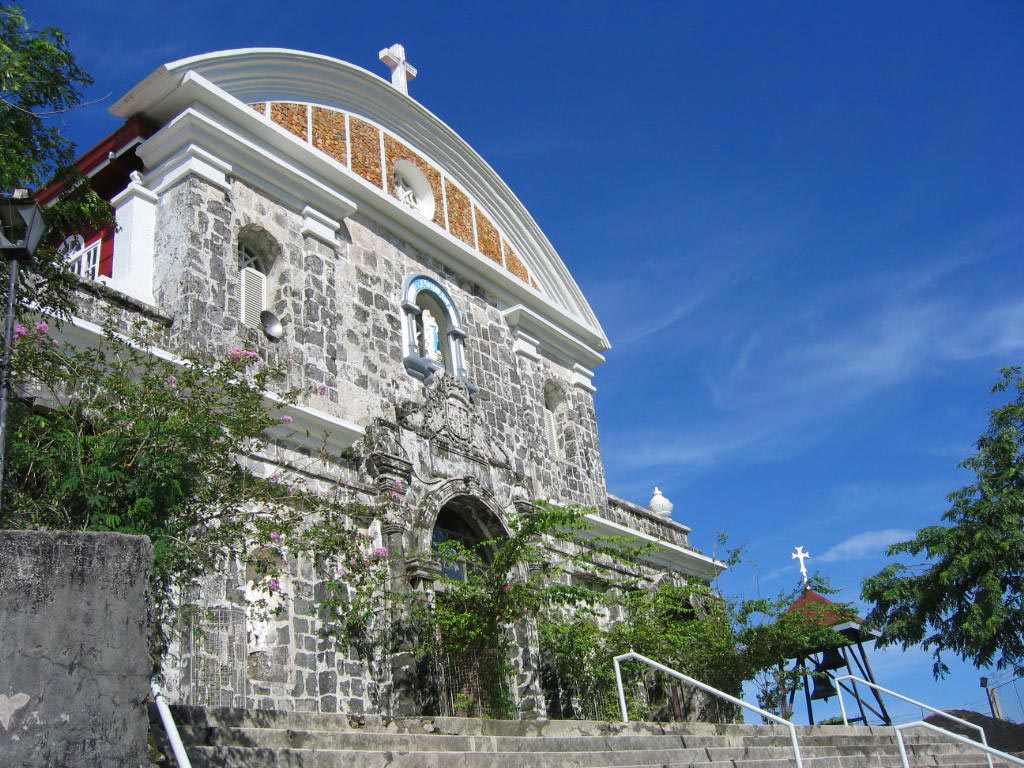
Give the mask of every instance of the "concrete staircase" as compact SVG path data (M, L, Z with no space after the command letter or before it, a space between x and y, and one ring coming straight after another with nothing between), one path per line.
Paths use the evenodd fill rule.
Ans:
M230 768L553 768L647 768L655 766L701 768L780 768L795 765L787 729L774 726L656 723L617 723L586 721L504 721L455 718L412 718L391 720L375 716L353 717L329 714L175 707L172 711L195 768L217 767ZM805 768L873 768L901 766L893 729L882 727L815 726L797 729ZM912 766L988 767L982 752L926 731L905 734ZM158 722L153 731L163 734Z

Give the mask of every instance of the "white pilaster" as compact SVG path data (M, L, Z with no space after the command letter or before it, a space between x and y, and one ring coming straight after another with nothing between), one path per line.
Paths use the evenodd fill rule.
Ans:
M157 195L145 187L138 172L131 173L131 183L120 193L112 199L118 229L114 238L113 269L111 281L111 287L143 302L153 304L154 248Z

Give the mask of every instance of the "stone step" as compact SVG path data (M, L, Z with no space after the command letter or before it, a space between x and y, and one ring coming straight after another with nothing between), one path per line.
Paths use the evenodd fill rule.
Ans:
M510 765L526 768L605 768L606 763L583 758L598 758L601 753L533 753L528 756L487 753L356 753L346 750L320 750L225 747L199 747L188 750L195 768L277 768L281 766L301 766L305 768L505 768ZM621 768L649 768L656 766L688 768L734 768L738 765L791 768L792 758L747 761L735 760L712 761L705 757L696 756L675 761L655 760L641 763L635 756L634 761L623 763ZM886 764L881 761L858 758L842 761L837 757L805 758L804 768L881 768Z
M780 768L794 765L789 730L778 726L694 723L619 723L588 721L504 721L463 718L420 717L393 720L377 716L350 717L338 714L173 707L174 715L197 768L209 766L258 768L262 766L314 768L555 768L741 768ZM893 728L877 726L816 726L796 728L805 768L896 768L901 764ZM982 751L928 731L905 733L909 761L914 768L989 768Z
M503 752L517 754L539 752L617 752L632 754L679 749L702 749L714 759L719 753L725 759L732 755L784 756L793 753L789 739L760 739L753 741L754 737L668 735L656 736L558 737L514 737L468 736L312 731L298 731L276 728L219 728L196 732L185 726L181 735L187 742L212 746L257 746L281 749L288 748L404 752ZM802 754L823 755L835 752L843 754L899 754L894 740L885 737L857 736L846 739L836 736L819 736L801 741Z
M181 726L183 738L192 743L228 746L258 745L279 748L379 749L393 751L479 751L496 752L650 750L699 747L734 750L755 747L791 748L788 732L764 736L692 734L522 737L514 736L461 736L442 734L313 730L297 730L289 728L276 728ZM896 744L891 730L876 734L798 734L799 743L805 751L818 747L844 750L873 749L895 754ZM969 748L956 742L939 740L908 741L909 748L927 751L962 751Z
M605 763L580 759L596 757L596 753L537 753L515 756L517 761L510 764L505 758L511 756L488 753L464 753L455 755L441 752L425 753L354 753L348 750L321 750L226 747L197 747L189 750L195 768L280 768L284 766L308 768L502 768L511 764L525 768L604 768ZM734 757L726 760L690 759L679 761L630 762L621 764L618 768L776 768L793 768L792 756L778 758ZM807 756L803 758L804 768L900 768L900 759L885 755L831 756ZM988 768L985 761L962 760L938 763L947 768ZM937 763L911 759L911 765L920 768ZM994 768L1009 768L997 763Z

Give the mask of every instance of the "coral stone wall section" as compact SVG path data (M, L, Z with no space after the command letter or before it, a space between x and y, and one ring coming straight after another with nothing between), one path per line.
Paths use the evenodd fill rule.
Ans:
M312 142L315 147L331 157L342 165L348 165L347 148L347 137L345 123L345 115L339 111L318 107L313 107L312 120Z
M380 129L365 121L352 116L350 120L351 166L353 171L375 186L381 188L382 184L381 154L380 145Z
M304 141L308 139L308 106L304 104L286 103L272 103L271 108L271 119L276 123Z
M147 765L148 718L146 708L151 667L148 645L150 607L148 586L153 557L148 538L107 533L2 531L0 539L0 764L28 768L56 766L92 766L111 768Z
M473 206L468 196L448 179L445 184L448 212L449 231L457 238L472 248L476 248L473 221Z
M384 189L390 196L395 194L393 183L395 162L404 158L412 162L426 177L434 197L433 222L499 265L503 263L503 247L511 250L488 214L474 203L458 185L443 176L439 168L403 142L377 126L353 115L346 130L346 113L338 109L287 102L271 102L269 106L269 118L298 137L310 143L375 186ZM508 272L537 289L537 283L531 279L525 264L515 253L507 266ZM256 111L267 116L268 103L261 102L249 105ZM381 147L382 136L384 145L382 166Z
M493 261L500 265L502 264L502 253L500 236L497 229L479 208L475 208L474 213L476 220L477 241L479 251Z
M529 278L528 272L525 266L509 243L504 240L504 254L506 267L511 273L524 282L529 282L535 288L537 287L536 283Z

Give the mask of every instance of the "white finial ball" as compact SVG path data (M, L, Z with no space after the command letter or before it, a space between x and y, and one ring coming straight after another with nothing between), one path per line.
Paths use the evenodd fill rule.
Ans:
M675 505L670 500L663 496L659 488L655 487L653 495L649 503L648 509L661 517L670 518Z

